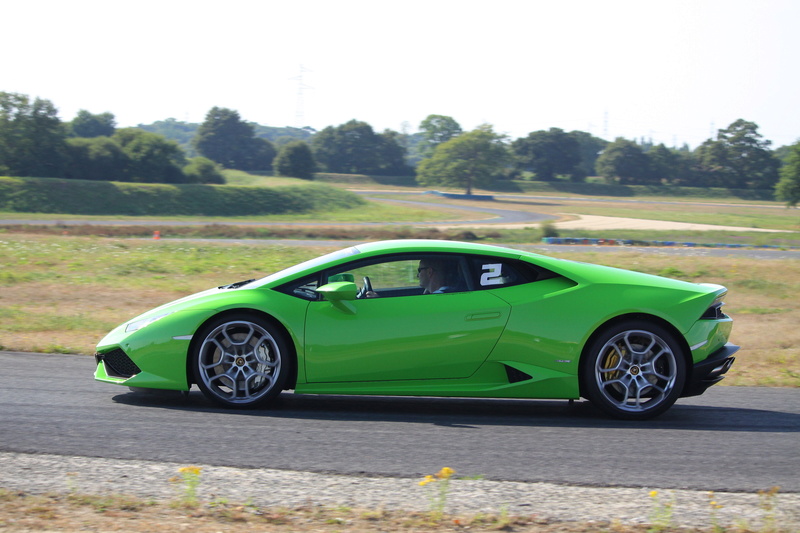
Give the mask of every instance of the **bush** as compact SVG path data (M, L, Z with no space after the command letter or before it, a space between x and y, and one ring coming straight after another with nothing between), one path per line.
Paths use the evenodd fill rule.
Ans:
M559 237L559 233L553 223L549 222L542 223L540 228L542 233L542 238Z
M225 184L225 179L221 171L221 167L211 160L204 157L196 157L191 159L187 165L182 169L190 183L209 184Z

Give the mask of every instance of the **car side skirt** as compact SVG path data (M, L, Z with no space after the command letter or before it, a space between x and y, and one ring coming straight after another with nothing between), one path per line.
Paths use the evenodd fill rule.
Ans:
M472 377L459 379L445 379L320 383L298 383L295 388L295 394L337 394L360 395L413 396L511 398L561 399L575 399L580 397L576 376L534 366L512 362L493 361L485 363Z

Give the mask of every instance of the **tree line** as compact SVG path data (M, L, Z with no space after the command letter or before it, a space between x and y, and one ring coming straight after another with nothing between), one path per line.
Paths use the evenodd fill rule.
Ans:
M592 175L613 184L732 188L737 189L773 189L777 198L795 206L800 199L800 142L772 151L770 141L763 138L755 123L739 119L693 150L621 138L609 142L583 131L539 130L514 140L495 132L490 124L465 132L453 117L432 114L420 123L417 133L377 132L366 122L353 120L317 131L310 128L271 128L243 120L236 110L213 107L200 125L169 120L133 128L117 128L112 113L93 114L82 109L71 122L62 123L52 102L19 94L0 92L0 175L173 183L223 183L222 168L267 172L312 180L315 172L396 176L413 175L424 186L447 185L466 189L490 186L494 180L523 179L582 182Z

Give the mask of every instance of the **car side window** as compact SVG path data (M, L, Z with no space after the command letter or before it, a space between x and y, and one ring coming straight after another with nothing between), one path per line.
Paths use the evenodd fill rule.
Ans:
M325 271L297 280L278 289L282 292L308 300L316 300L320 299L316 289L329 283L347 281L353 282L357 285L358 289L366 294L365 283L368 278L372 294L368 297L381 297L404 296L422 294L423 290L419 285L417 276L419 259L403 257L394 259L377 262L372 261L353 263Z
M361 290L368 280L373 292L382 297L411 295L419 292L416 280L416 263L410 259L399 259L373 263L366 263L352 265L345 270L339 270L328 272L328 282L345 275L354 281Z
M501 288L550 278L556 274L526 262L512 259L488 256L463 256L455 254L404 254L385 258L355 262L299 279L277 289L282 292L309 300L318 300L317 288L328 283L340 281L352 281L366 295L365 280L369 279L371 294L367 297L392 297L421 295L429 293L448 293Z
M361 291L368 282L369 297L391 297L420 295L430 293L462 292L468 290L465 275L467 269L465 257L455 254L404 254L378 260L364 261L355 263L326 272L323 283L338 280L344 275L353 280Z
M279 291L309 300L314 300L319 299L316 290L319 286L319 275L313 275L315 276L303 278L282 287L278 288Z
M472 274L476 290L507 287L542 279L542 275L534 266L513 259L484 256L479 256L471 258Z

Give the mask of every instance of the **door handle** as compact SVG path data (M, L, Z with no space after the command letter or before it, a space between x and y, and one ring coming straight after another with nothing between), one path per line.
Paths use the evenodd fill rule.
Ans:
M489 312L485 313L478 313L465 316L467 321L473 321L494 319L499 318L502 316L500 312Z

